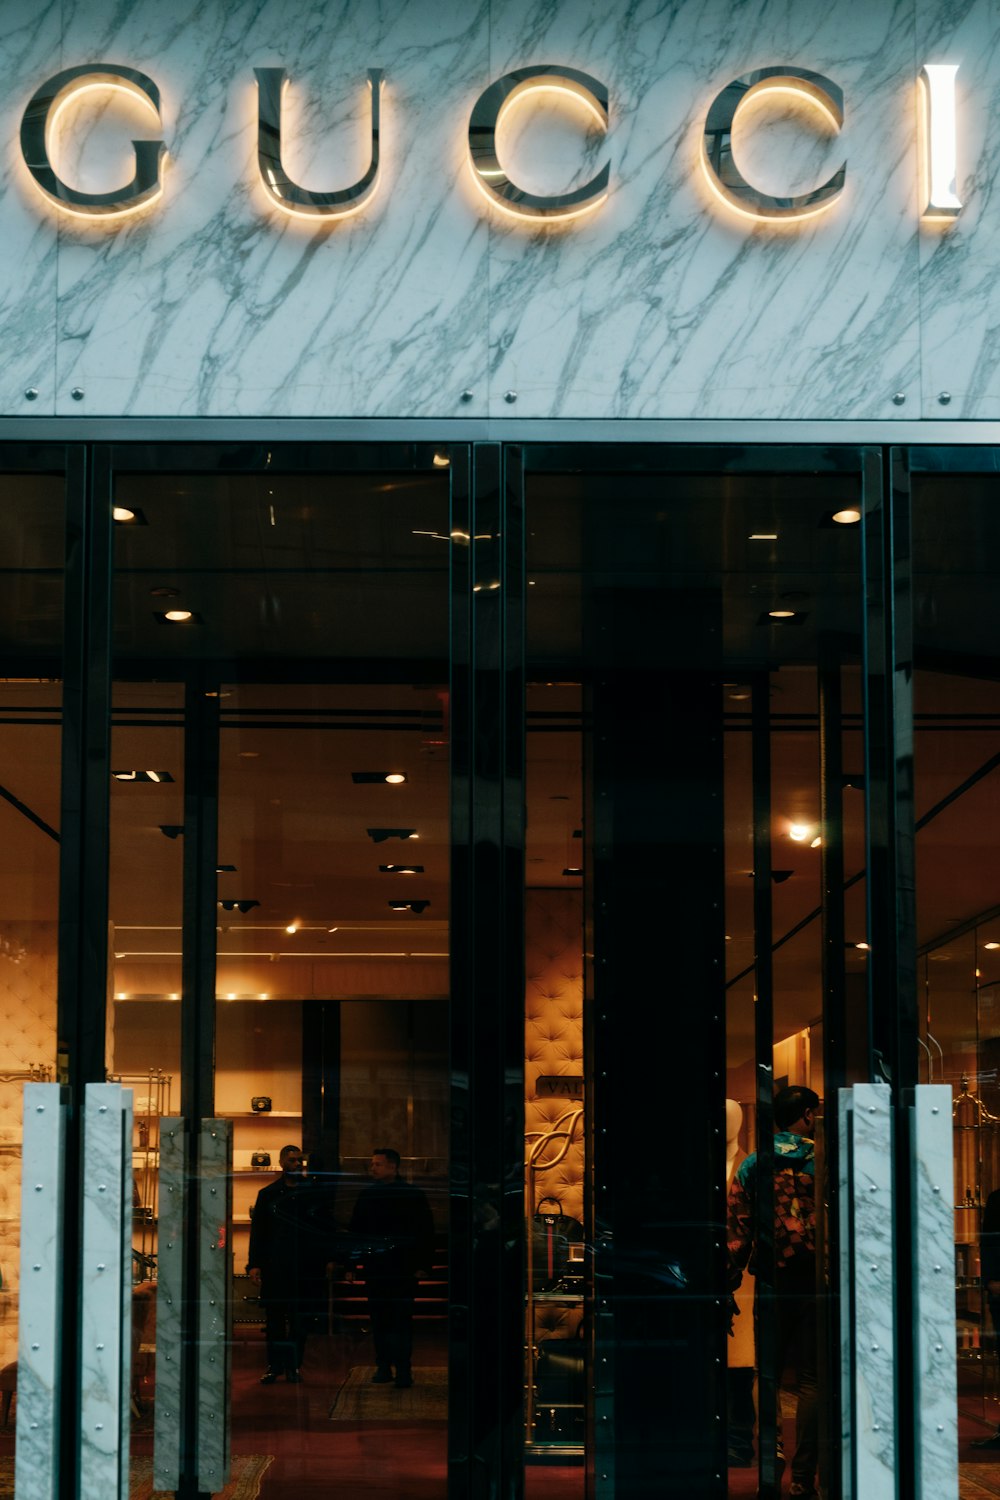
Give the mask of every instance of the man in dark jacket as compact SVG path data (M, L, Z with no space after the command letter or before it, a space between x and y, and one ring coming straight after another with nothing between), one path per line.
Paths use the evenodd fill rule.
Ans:
M358 1258L364 1269L377 1366L372 1383L389 1383L395 1373L395 1386L400 1389L412 1386L412 1346L414 1305L418 1281L427 1278L433 1255L433 1222L426 1194L400 1177L400 1155L393 1148L376 1148L371 1155L370 1174L374 1181L359 1194L349 1229L358 1243Z
M778 1376L789 1365L795 1370L797 1394L796 1449L792 1464L791 1496L815 1498L818 1455L814 1119L820 1100L814 1091L794 1085L781 1090L774 1096L774 1190L775 1308ZM739 1286L744 1268L754 1269L757 1174L757 1153L752 1153L738 1167L730 1191L728 1240L731 1292Z
M267 1365L261 1384L272 1384L282 1372L290 1383L299 1383L307 1330L310 1298L306 1260L308 1227L303 1210L308 1192L303 1177L303 1155L296 1145L285 1145L279 1155L281 1175L259 1191L252 1213L247 1271L259 1288L264 1309Z

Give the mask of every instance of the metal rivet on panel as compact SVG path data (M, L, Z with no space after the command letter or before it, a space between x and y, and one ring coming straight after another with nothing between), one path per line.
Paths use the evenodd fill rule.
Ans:
M879 1346L876 1342L871 1345L872 1352L876 1352L879 1350Z
M869 1192L877 1192L877 1185L873 1184L869 1188Z
M939 1112L939 1108L935 1105L932 1109L932 1114L937 1115Z
M869 1113L876 1113L877 1111L875 1105L869 1105Z
M32 401L36 400L39 394L37 388L31 387L25 390L24 395L28 401Z
M44 1112L44 1105L37 1105L36 1108L36 1112L40 1113Z
M80 387L74 387L71 391L72 398L77 401L81 401L84 396L84 390Z
M32 1350L37 1352L40 1347L38 1343L33 1343L31 1346Z
M873 1431L880 1431L881 1427L879 1423L873 1423Z
M98 1272L103 1272L106 1268L105 1263L98 1263L97 1268Z
M941 405L945 405L950 404L952 398L950 392L943 391L939 393L938 400Z
M31 1430L37 1430L39 1424L37 1423L31 1423L30 1426L31 1426Z
M40 1263L34 1263L32 1269L35 1271L40 1271L41 1267Z
M100 1184L98 1187L98 1192L102 1193L106 1192L106 1185Z
M904 392L896 392L892 398L893 404L900 406L905 403L906 397Z
M103 1113L107 1112L107 1105L99 1105L99 1113Z
M104 1424L102 1423L95 1423L95 1431L102 1431Z
M943 1347L942 1344L939 1343L935 1345L935 1352L941 1352Z
M517 392L513 390L509 390L504 393L504 400L509 404L513 404L517 399Z
M39 1192L43 1191L43 1185L39 1183L35 1185L35 1192Z
M941 1190L939 1185L933 1186L933 1191L935 1194L939 1194Z
M870 1268L872 1272L877 1272L878 1268L877 1264L872 1264Z
M105 1347L104 1343L100 1343L95 1346L98 1351L103 1351Z
M939 1432L943 1432L944 1428L943 1424L938 1424L937 1427L937 1431Z
M462 391L460 398L462 402L470 402L473 398L473 394L472 390L467 389Z

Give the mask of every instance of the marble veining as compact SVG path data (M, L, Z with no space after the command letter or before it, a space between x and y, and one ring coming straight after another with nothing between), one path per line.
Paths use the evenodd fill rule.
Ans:
M937 0L840 0L828 7L759 1L602 6L594 0L404 1L378 8L347 0L213 0L180 11L144 0L68 0L26 16L19 0L0 0L0 56L7 149L0 162L0 223L6 252L0 318L8 353L0 386L0 412L180 416L474 416L652 418L901 418L1000 416L994 172L989 125L999 105L995 0L942 7ZM170 153L162 201L112 225L90 225L43 203L17 161L19 112L35 87L60 67L106 57L149 72L163 93L161 133ZM564 191L609 159L612 190L600 210L561 226L522 224L490 206L473 181L465 139L470 109L489 81L530 62L560 62L600 77L611 93L607 137L552 101L517 108L503 132L504 159L530 187ZM747 221L713 196L699 162L702 121L713 96L737 75L785 61L826 74L845 91L844 129L833 135L785 103L749 112L737 142L740 162L768 191L804 191L847 161L847 189L830 211L795 225ZM370 205L342 223L320 226L283 215L258 185L254 67L285 66L292 81L285 106L288 169L306 185L333 189L355 180L368 145L367 69L384 68L382 178ZM967 208L946 230L920 227L916 75L923 60L960 60L960 186ZM154 121L98 107L75 118L61 150L66 177L109 188L129 170L129 133L157 134Z
M59 1440L61 1334L59 1316L61 1304L61 1246L65 1157L65 1109L58 1084L26 1083L23 1092L23 1129L20 1284L18 1342L18 1381L15 1462L15 1487L18 1500L61 1500L59 1481Z
M221 1119L204 1119L200 1131L199 1191L200 1205L198 1413L198 1489L213 1493L222 1489L230 1474L230 1431L231 1263L226 1228L231 1219L232 1122Z
M853 1133L853 1087L838 1089L837 1104L838 1175L837 1200L841 1208L841 1225L838 1248L839 1254L837 1269L841 1324L842 1328L849 1327L852 1316L854 1283L852 1259L852 1228L846 1221L845 1207L850 1211L853 1201L853 1178L852 1155ZM854 1417L853 1361L849 1338L841 1334L839 1351L842 1439L841 1500L854 1500L854 1475L851 1461Z
M896 1500L895 1469L894 1266L893 1236L892 1121L890 1089L882 1084L855 1084L852 1115L853 1151L855 1402L853 1417L858 1500Z
M154 1480L157 1489L172 1491L179 1484L182 1376L180 1314L182 1302L185 1157L185 1120L177 1117L165 1117L160 1124L160 1154L156 1334L156 1398L154 1420Z
M85 1091L84 1120L84 1187L81 1282L81 1381L80 1500L108 1500L109 1495L128 1500L128 1465L130 1418L128 1399L131 1352L131 1264L131 1194L132 1092L116 1084L87 1084Z
M913 1236L916 1307L915 1410L919 1415L916 1456L916 1500L958 1500L957 1380L955 1350L953 1130L951 1085L922 1085L916 1089L912 1151L914 1191L914 1219Z

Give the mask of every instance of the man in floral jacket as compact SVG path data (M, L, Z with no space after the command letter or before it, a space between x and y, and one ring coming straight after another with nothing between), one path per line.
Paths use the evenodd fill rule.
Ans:
M794 1086L781 1089L774 1097L775 1307L778 1379L787 1367L795 1371L797 1396L796 1441L790 1495L803 1500L815 1498L818 1451L817 1396L817 1340L815 1206L814 1117L821 1101L809 1088ZM755 1203L757 1184L757 1153L752 1153L738 1167L729 1193L728 1214L729 1285L732 1292L740 1285L744 1269L755 1270Z

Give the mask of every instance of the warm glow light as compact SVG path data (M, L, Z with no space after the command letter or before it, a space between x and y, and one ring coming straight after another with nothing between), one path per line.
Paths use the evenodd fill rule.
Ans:
M399 784L406 781L406 777L404 773L388 773L385 778L385 781L390 784Z
M863 951L870 951L870 945L866 942L859 942L855 944L856 949Z
M152 782L159 783L161 778L158 772L154 770L151 770L146 773L148 777Z
M810 847L814 849L821 846L822 840L820 836L816 836L810 843Z
M269 998L269 994L265 992L259 994L259 1000L266 1000Z
M257 179L265 189L268 203L289 217L309 221L314 228L325 223L339 222L356 215L368 208L379 189L383 175L380 168L370 188L359 202L340 208L332 208L324 214L317 214L287 203L277 195L277 186L272 172L268 170L270 189L258 172ZM380 109L384 98L385 78L379 80ZM287 75L282 83L282 92L289 87L291 80ZM366 86L371 94L371 79L366 79ZM384 130L384 122L380 122L380 138ZM255 79L255 86L259 89L259 85Z
M795 611L784 609L776 609L768 612L769 617L776 619L788 619L794 617Z
M796 842L804 842L809 836L811 830L808 825L798 824L792 823L789 828L789 838Z
M418 832L414 831L409 834L408 837L409 839L414 840L419 839L420 836Z
M777 533L750 533L748 539L751 540L777 540Z
M112 510L113 521L120 523L127 523L135 520L135 514L134 510L121 506L114 506Z
M824 213L842 199L843 193L793 213L783 213L779 218L751 210L727 196L722 187L707 156L703 145L700 155L704 174L708 185L717 199L733 212L759 225L765 223L772 227L792 223L797 223ZM819 103L815 99L810 102Z
M859 509L853 508L845 508L832 514L832 519L835 523L845 525L854 524L861 520L861 513Z
M450 457L442 453L434 453L432 460L433 466L437 468L445 468L450 466Z
M166 611L164 618L169 621L179 623L190 621L193 616L190 610L177 609Z
M602 195L574 208L556 214L540 215L528 212L523 212L497 199L490 191L480 172L470 156L468 160L470 170L477 187L490 204L492 208L523 224L527 222L537 227L550 225L557 226L590 213L599 208L606 200L608 196L607 190Z
M107 80L83 81L66 91L50 114L46 124L46 144L54 136L56 124L64 109L82 94L98 90L122 93L130 98L142 101L152 109L159 123L159 114L153 102L142 90L122 82ZM91 222L122 217L144 211L159 200L163 191L161 182L158 186L156 192L139 204L109 205L96 213L83 211L73 205L60 200L47 199L68 215ZM161 173L169 161L169 154L164 149L161 165Z
M920 79L923 108L924 169L927 199L922 217L955 218L964 205L957 195L957 138L955 82L959 64L924 64Z
M991 951L1000 949L1000 942L991 941L984 944L984 949Z
M285 928L286 934L293 935L299 931L298 924L293 922L287 925Z
M128 772L124 772L114 773L114 779L125 782L134 781L137 777L137 771L130 771Z

